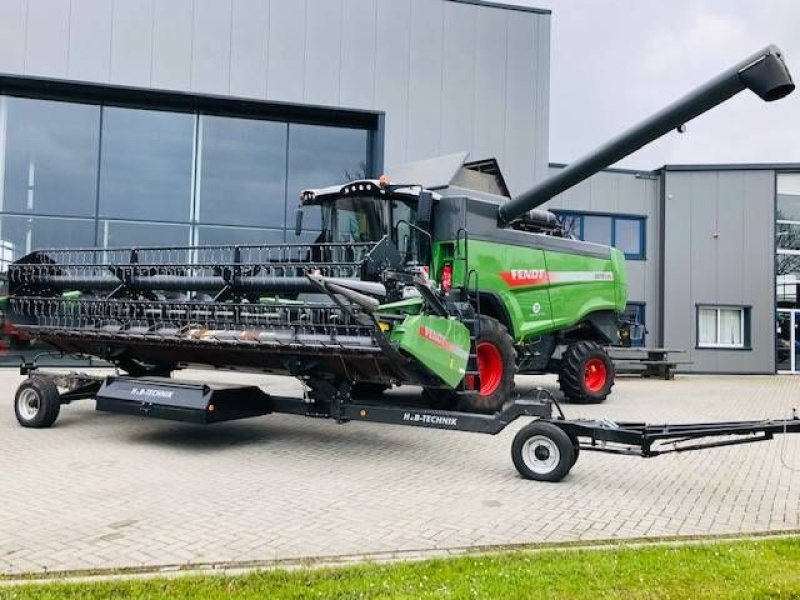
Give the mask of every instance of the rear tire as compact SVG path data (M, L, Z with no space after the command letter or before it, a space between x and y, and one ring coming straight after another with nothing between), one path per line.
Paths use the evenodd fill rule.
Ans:
M569 401L580 404L598 404L604 402L610 393L614 383L615 373L613 363L603 347L594 342L582 341L570 345L562 355L559 373L559 380L560 388Z
M514 388L514 379L516 371L516 353L512 339L505 326L495 319L481 315L476 345L480 378L480 388L477 393L465 395L462 399L462 409L472 412L491 413L499 410L510 398Z
M47 428L53 425L60 412L61 401L59 392L55 384L51 379L40 376L32 376L21 384L18 388L15 397L15 415L20 425L29 428Z
M522 477L531 480L553 482L561 481L569 472L577 459L572 440L564 431L554 424L543 421L534 421L521 429L516 435L512 443L511 454L515 466Z

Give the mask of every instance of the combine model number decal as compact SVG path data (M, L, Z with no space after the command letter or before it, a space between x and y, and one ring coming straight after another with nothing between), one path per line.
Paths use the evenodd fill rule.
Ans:
M511 287L530 287L546 285L552 283L614 282L614 274L610 271L547 271L543 269L513 269L499 273L500 277Z
M467 352L458 346L449 341L444 335L425 326L419 328L419 335L423 338L433 343L443 349L458 356L468 356Z

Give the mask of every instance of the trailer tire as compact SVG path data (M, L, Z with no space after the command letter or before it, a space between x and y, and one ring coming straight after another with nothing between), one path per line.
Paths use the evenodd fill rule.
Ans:
M17 420L21 426L31 428L47 428L53 425L60 413L61 401L60 395L54 382L49 378L34 375L26 380L18 387L15 397L15 413Z
M573 443L568 434L554 424L544 421L534 421L521 429L516 435L512 443L511 451L513 463L523 478L537 481L556 482L561 481L569 472L577 460Z
M496 319L481 315L476 343L476 349L480 382L478 393L465 395L462 400L462 408L470 412L491 413L500 410L513 393L516 370L516 352L512 338L509 334L507 328Z
M567 399L576 404L598 404L604 402L610 393L614 383L615 372L613 364L606 351L598 343L587 341L582 341L569 345L560 360L559 379L560 388Z
M361 400L381 397L380 396L392 386L386 384L370 382L355 382L351 384L350 391L350 395L353 400Z

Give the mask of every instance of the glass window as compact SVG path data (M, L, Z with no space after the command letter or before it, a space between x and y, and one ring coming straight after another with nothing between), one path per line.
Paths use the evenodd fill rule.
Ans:
M777 212L776 216L778 221L791 221L800 222L800 195L777 194Z
M698 347L712 347L745 348L748 333L748 309L739 307L698 307Z
M0 97L0 180L2 184L0 207L3 211L52 215L93 216L95 211L100 125L100 106L9 97ZM3 127L5 131L5 144L3 145Z
M95 240L95 225L93 220L87 219L75 219L16 216L5 215L0 218L0 271L5 272L10 262L17 260L34 250L41 249L79 247L93 247Z
M610 217L604 216L587 216L583 216L583 240L610 246L612 243L612 221Z
M99 246L112 248L117 247L126 247L173 246L184 247L190 245L190 225L184 225L119 221L101 221L99 225L98 238Z
M706 308L700 308L699 313L698 345L703 346L712 346L718 344L717 323L717 313L716 309Z
M368 131L362 130L300 124L289 124L289 148L287 214L292 215L299 203L300 192L304 189L330 186L364 178L369 175L368 170ZM322 227L319 207L310 206L304 209L304 229L317 230ZM294 237L293 231L287 231L290 240Z
M615 218L614 223L614 246L621 251L628 257L638 257L643 255L643 248L642 229L643 222L641 219L619 218Z
M174 221L189 221L190 213L195 116L191 114L112 107L105 107L103 113L100 185L100 217L106 217Z
M238 244L249 245L275 243L281 243L284 239L284 235L282 230L269 229L259 229L232 227L222 227L200 226L198 229L198 243L201 245L221 245Z
M201 120L201 134L198 207L200 221L206 223L237 225L284 227L284 213L286 190L286 166L287 124L249 119L239 119L202 115Z

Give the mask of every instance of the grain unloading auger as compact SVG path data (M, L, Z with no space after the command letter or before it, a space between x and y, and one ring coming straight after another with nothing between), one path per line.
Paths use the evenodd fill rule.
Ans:
M7 311L16 326L66 353L102 357L128 373L127 377L45 374L29 363L22 370L31 376L18 388L15 405L18 422L27 427L48 427L56 420L61 405L82 398L96 398L100 410L206 423L280 412L348 420L364 420L495 434L520 415L540 418L519 431L511 450L516 467L525 478L558 481L572 468L580 449L636 453L642 456L771 438L776 433L800 430L799 420L669 426L552 419L553 397L541 390L529 398L511 398L514 373L558 372L563 390L573 401L604 401L613 384L613 367L602 345L619 342L620 315L628 299L624 256L616 249L572 239L552 213L537 208L548 199L747 88L768 102L785 96L795 88L778 48L770 45L579 161L514 199L487 192L473 193L454 187L433 191L416 184L392 184L382 178L303 192L300 203L321 207L324 231L314 243L170 248L39 250L22 258L9 267ZM174 370L193 365L291 375L303 380L307 391L302 398L279 397L250 386L217 386L187 383L168 378ZM398 406L380 393L394 384L419 384L425 389L417 404ZM700 442L694 440L720 436L734 439Z

